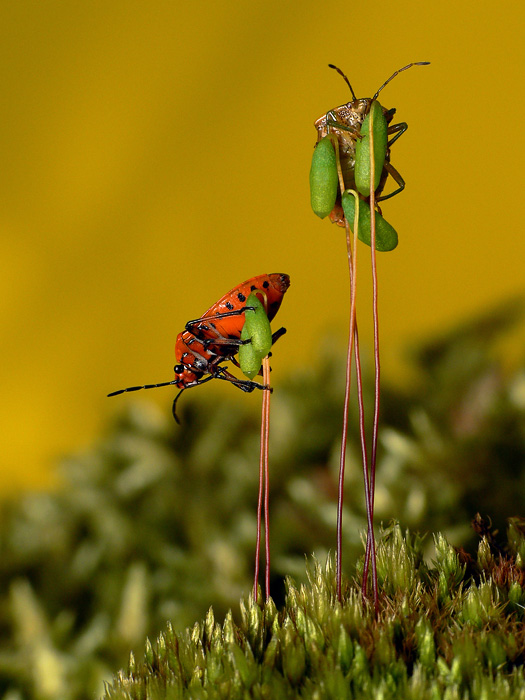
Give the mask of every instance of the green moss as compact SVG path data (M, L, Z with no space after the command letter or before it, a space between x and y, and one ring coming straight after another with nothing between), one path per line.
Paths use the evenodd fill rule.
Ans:
M347 580L342 605L336 600L333 558L329 558L323 567L315 561L307 571L308 583L299 586L288 578L285 605L278 612L271 600L264 604L251 598L241 602L240 621L236 624L229 612L222 625L216 622L211 608L204 622L178 634L170 627L160 635L154 647L148 646L144 659L138 666L133 657L127 674L121 673L106 691L105 700L126 700L178 698L371 698L484 698L523 698L524 690L525 631L522 622L524 610L516 611L511 604L510 590L514 583L499 585L492 579L498 565L474 566L469 576L441 535L435 536L439 553L432 566L422 563L422 539L403 534L396 523L381 535L380 544L383 576L379 615L376 619L371 606L362 603L359 584ZM445 597L442 591L442 580L455 581ZM508 554L504 560L509 567L515 567L515 555ZM403 562L404 572L400 577L397 572L399 562ZM388 593L383 583L390 581Z

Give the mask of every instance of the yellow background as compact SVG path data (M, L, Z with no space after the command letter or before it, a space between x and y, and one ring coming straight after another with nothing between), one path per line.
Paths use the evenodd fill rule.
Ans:
M401 380L408 375L402 359L407 344L523 289L525 238L523 233L524 93L523 9L514 2L409 1L331 2L264 0L257 2L56 2L17 0L0 7L1 95L1 250L0 303L2 342L0 423L2 434L1 467L3 491L49 483L54 457L92 442L106 419L134 397L104 398L108 391L139 383L171 380L175 334L235 284L262 272L288 272L293 282L277 319L289 329L274 356L274 379L304 363L319 363L318 342L325 333L346 334L348 289L343 231L317 219L309 209L308 173L315 136L313 121L325 111L350 99L346 85L326 64L334 62L348 74L359 97L370 96L393 71L411 61L430 60L433 65L404 72L384 90L381 102L411 127L393 149L392 161L408 182L404 193L385 204L383 211L400 235L399 248L379 259L383 377ZM367 248L361 246L361 334L369 342ZM165 389L148 394L168 410L173 391ZM237 393L220 385L213 396Z

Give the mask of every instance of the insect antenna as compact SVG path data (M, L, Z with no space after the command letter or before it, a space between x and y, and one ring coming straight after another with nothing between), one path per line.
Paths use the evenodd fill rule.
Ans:
M176 384L178 380L173 380L169 381L160 383L137 386L130 387L112 392L107 395L107 397L115 396L123 393L141 390L144 389L149 389L161 387Z
M343 78L347 84L350 89L354 101L357 99L353 89L347 77L342 71L341 69L336 66L332 64L328 64L330 68L331 68L337 71Z
M185 389L187 387L183 387L178 393L175 398L172 405L172 414L174 419L178 425L180 425L180 421L177 415L176 410L176 406L178 399Z
M372 100L372 101L376 100L381 90L390 82L400 73L414 66L430 65L431 62L425 61L423 62L413 62L407 65L393 73L388 80L386 80L380 88L376 92Z
M182 387L176 396L173 402L172 407L172 414L177 424L180 425L180 421L177 415L176 410L176 406L179 398L184 391L195 386L205 383L213 379L215 375L211 375L203 379L197 380L193 382ZM174 381L159 385L162 386L168 384L173 384L177 382L175 381Z

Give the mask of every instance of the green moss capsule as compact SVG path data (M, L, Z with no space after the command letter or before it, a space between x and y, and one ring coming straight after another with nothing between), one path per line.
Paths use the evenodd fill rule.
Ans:
M371 105L370 109L361 126L360 133L362 138L357 140L355 152L355 181L358 192L364 196L370 196L370 138L369 134L370 114L373 118L374 162L374 191L379 186L388 147L388 125L381 106L375 99Z
M270 324L263 305L259 299L255 294L250 294L246 301L246 307L253 307L254 310L247 309L244 313L246 319L241 332L241 340L248 340L252 341L239 347L239 361L240 367L244 375L251 379L257 375L261 367L262 361L270 351L272 344L272 334Z
M376 211L375 219L376 223L376 250L384 252L394 250L398 243L398 235L394 228ZM359 201L359 210L358 238L367 245L371 246L371 213L369 205L363 201ZM352 229L353 227L355 208L355 200L354 195L347 191L342 195L342 204L345 217Z
M258 373L262 364L262 359L253 347L252 342L239 346L239 361L240 367L244 375L250 379L253 379ZM244 325L241 335L241 340L251 340L251 339L248 329Z
M337 162L335 150L330 136L326 136L319 141L314 150L310 173L310 183L311 205L315 214L321 218L325 218L333 209L336 201L338 190L338 185Z

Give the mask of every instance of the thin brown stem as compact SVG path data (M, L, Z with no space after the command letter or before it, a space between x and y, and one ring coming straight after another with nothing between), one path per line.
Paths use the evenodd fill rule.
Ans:
M337 549L336 564L337 592L338 600L341 601L342 593L342 531L346 450L351 380L352 343L354 345L359 412L359 420L366 502L369 503L369 479L364 420L364 412L359 344L356 314L356 281L357 277L356 254L352 255L352 244L349 225L345 218L345 224L350 287L350 314L345 385L345 390L338 486L337 531L336 545ZM341 197L345 190L345 186L340 163L338 141L334 136L332 140L336 155L336 161ZM353 236L353 250L356 251L359 213L359 201L356 194L356 201ZM369 528L371 524L369 516Z
M262 422L264 427L264 480L265 484L264 493L264 512L265 534L266 569L265 574L265 590L266 600L270 599L270 558L269 515L269 434L270 412L270 400L271 394L270 390L264 390L263 395ZM265 386L270 386L270 370L269 359L268 356L263 359L263 382Z
M350 311L349 334L347 352L344 404L339 470L338 487L336 554L337 597L341 603L342 585L342 525L344 490L344 483L346 452L346 445L348 429L348 420L351 380L351 350L353 337L352 328L356 326L354 320ZM345 218L345 223L348 263L350 279L350 299L352 308L352 266L352 250L349 226ZM339 146L337 138L332 137L332 142L335 150L340 192L341 199L345 189L339 155Z
M254 601L257 601L257 591L259 575L260 561L261 527L263 495L264 481L264 452L265 448L264 399L265 394L270 393L266 390L263 390L263 403L261 423L260 446L259 475L259 486L257 512L257 531L256 538L255 565L253 595Z
M253 594L254 600L257 600L258 584L260 565L261 528L263 504L264 499L265 550L266 558L265 581L266 601L270 596L270 551L269 528L269 463L268 459L269 441L270 389L263 390L260 441L259 480L259 487L257 513L257 527ZM263 383L265 387L270 387L270 374L269 357L263 359Z
M341 442L339 467L338 488L337 525L337 553L336 560L337 594L338 599L341 603L342 591L342 532L344 485L347 437L348 431L348 421L351 381L351 372L352 346L354 322L351 314L350 316L350 323L346 365L345 390L343 410L343 418Z
M337 559L336 563L337 591L338 600L341 601L342 585L342 528L344 493L344 485L346 454L346 448L348 432L348 422L351 382L351 372L352 352L354 345L354 337L357 342L356 309L356 264L357 260L356 250L359 210L358 201L356 200L354 223L353 248L350 233L350 227L345 218L347 253L350 283L350 315L345 384L345 391L343 411L343 418L338 485L337 534ZM356 347L356 363L359 358L357 346Z
M362 587L366 591L367 587L368 571L370 559L372 563L372 581L375 611L378 612L378 591L376 557L373 523L375 488L375 480L377 448L380 395L380 369L379 346L378 313L378 293L376 255L375 177L373 121L373 113L371 109L369 123L370 149L370 199L371 221L371 263L373 286L373 307L374 341L375 385L374 415L370 465L369 498L367 502L367 509L369 522Z
M363 472L363 476L365 495L365 502L369 505L370 499L370 478L368 464L365 429L364 414L363 388L360 359L357 326L356 328L355 335L355 352L356 374L359 414L359 425L362 456ZM370 509L367 504L367 527L369 532L372 528L372 514ZM366 587L362 587L362 598L364 603L366 599Z
M363 389L358 336L357 321L354 320L354 353L356 369L356 377L358 401L360 441L361 445L365 502L367 506L367 523L368 531L372 531L372 514L368 504L370 503L370 478L367 453L364 413ZM341 506L338 512L338 543L342 541L342 508L344 473L344 458L341 454L340 471L340 501ZM356 282L356 257L354 253L353 263L350 268L351 294L354 303L351 307L351 318L355 316ZM354 252L356 248L359 219L359 201L357 194L353 193L356 199L355 215L353 224L354 230ZM348 396L345 395L345 407L343 425L343 434L346 439L346 432L345 427L348 421ZM363 603L366 598L366 586L362 591ZM347 359L347 369L350 364L350 355ZM351 344L347 352L351 353ZM346 441L342 444L346 445Z

